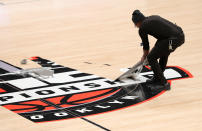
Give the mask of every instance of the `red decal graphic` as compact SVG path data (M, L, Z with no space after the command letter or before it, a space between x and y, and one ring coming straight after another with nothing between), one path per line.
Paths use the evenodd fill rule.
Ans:
M32 101L19 103L15 104L6 105L2 106L17 113L23 113L27 112L40 111L52 110L56 108L54 107L50 107L49 105L38 100L39 101Z
M6 92L4 89L0 88L0 93L2 93Z

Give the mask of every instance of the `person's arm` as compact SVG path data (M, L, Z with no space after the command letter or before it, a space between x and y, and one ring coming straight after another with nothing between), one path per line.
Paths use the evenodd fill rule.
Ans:
M150 49L148 38L148 34L141 29L139 30L139 34L142 40L143 48L143 55L141 59L142 63L144 61L149 53L149 49Z
M149 50L144 50L143 48L143 55L141 59L141 62L145 62L144 61L149 53Z

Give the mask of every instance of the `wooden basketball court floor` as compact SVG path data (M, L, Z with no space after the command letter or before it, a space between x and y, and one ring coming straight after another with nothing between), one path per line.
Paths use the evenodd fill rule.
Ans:
M197 131L202 130L202 80L202 68L202 43L201 45L202 37L202 1L200 0L103 0L100 1L96 0L0 0L0 42L1 48L0 55L0 59L23 68L36 67L36 65L30 64L23 66L19 63L21 59L33 56L40 56L55 61L60 64L86 72L109 78L114 79L121 74L120 68L129 67L136 63L140 58L142 54L142 47L139 46L140 40L138 34L138 30L131 21L131 14L134 9L139 9L146 15L150 15L157 14L174 22L181 26L185 32L186 40L185 44L170 56L168 65L176 65L185 68L195 76L191 79L186 79L173 82L171 91L165 93L155 99L139 105L116 111L87 117L89 119L113 131L146 131L150 130L161 131ZM0 122L1 124L0 131L65 131L69 130L80 131L96 131L101 129L78 118L69 120L36 124L0 106ZM150 42L153 47L155 40L150 37ZM93 64L87 64L84 62L90 62ZM109 64L112 66L106 66L103 64Z

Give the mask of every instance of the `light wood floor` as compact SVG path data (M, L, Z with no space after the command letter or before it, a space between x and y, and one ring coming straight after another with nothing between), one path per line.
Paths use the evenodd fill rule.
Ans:
M153 100L140 105L117 111L88 117L89 119L98 123L114 131L173 131L197 131L202 130L202 61L202 4L202 0L105 0L0 0L0 44L1 48L0 55L0 59L22 67L19 63L21 59L33 56L40 56L57 62L66 66L78 69L84 72L87 72L113 79L120 75L120 68L131 66L139 60L142 54L142 47L139 46L140 40L137 30L133 25L131 21L131 14L134 9L139 9L146 15L150 15L157 14L174 22L182 27L186 36L186 43L170 56L168 65L178 65L190 71L195 78L176 81L172 83L172 90ZM4 108L0 107L0 122L1 124L0 131L65 131L69 130L80 131L96 131L100 129L80 119L65 120L61 121L39 124L35 124ZM150 40L152 46L155 41L152 37ZM34 65L28 64L23 69ZM91 65L83 63L91 61ZM105 66L102 64L109 64L113 66Z

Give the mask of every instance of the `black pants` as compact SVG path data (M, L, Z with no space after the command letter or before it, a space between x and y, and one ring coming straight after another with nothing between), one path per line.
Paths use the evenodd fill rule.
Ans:
M147 57L149 64L150 65L153 72L154 72L154 76L156 80L158 80L160 84L163 84L167 82L163 74L163 73L165 70L170 53L174 52L176 49L184 43L184 36L183 32L181 33L175 37L171 37L167 39L157 40L156 44L155 45L148 55ZM172 46L172 49L169 49L169 44L173 45Z

